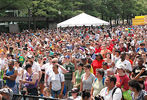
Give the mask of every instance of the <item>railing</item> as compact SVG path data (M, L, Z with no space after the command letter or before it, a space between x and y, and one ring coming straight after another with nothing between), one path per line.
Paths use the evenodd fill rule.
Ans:
M14 93L13 98L12 100L60 100L56 98L52 98L46 97L36 96L26 95L15 94Z

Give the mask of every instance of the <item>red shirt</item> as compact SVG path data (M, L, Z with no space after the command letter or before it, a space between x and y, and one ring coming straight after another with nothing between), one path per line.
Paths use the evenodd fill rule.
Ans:
M94 60L91 65L92 65L93 69L94 75L96 75L96 69L102 68L102 62L103 64L104 60L99 60L101 61L95 60Z
M95 48L95 53L100 53L101 52L101 48Z
M115 44L110 44L110 45L107 49L111 51L112 53L114 45Z
M125 74L124 76L120 76L117 74L115 74L116 80L117 78L116 85L117 87L121 88L122 87L126 90L130 89L129 88L128 81L130 80L128 76Z

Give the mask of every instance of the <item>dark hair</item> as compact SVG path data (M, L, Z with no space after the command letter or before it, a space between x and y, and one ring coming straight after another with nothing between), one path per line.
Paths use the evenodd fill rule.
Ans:
M124 58L126 56L126 52L121 52L121 55L124 55Z
M86 64L85 66L84 64L84 67L90 69L91 67L91 65L90 64Z
M80 62L76 65L79 66L83 66L84 64Z
M87 59L89 64L93 63L92 62L92 60L89 56Z
M102 69L97 69L96 72L97 72L101 75L102 75L103 78L104 74L104 70Z
M130 80L128 84L130 87L135 88L138 92L142 90L142 89L138 81L134 80Z
M120 55L121 52L119 50L115 50L116 53L117 51Z
M103 56L99 53L94 56L97 56L95 57L100 56L101 61L103 58Z
M103 62L102 65L104 66L108 66L108 63L107 62Z
M27 69L32 67L32 65L30 64L26 64L25 68L27 71Z
M85 100L87 97L87 99L90 98L90 93L86 91L83 91L82 94L82 99Z
M137 59L141 61L144 62L144 59L141 57L140 57Z
M13 60L9 60L8 65L10 65L14 66L14 61Z
M108 76L107 76L110 80L110 82L113 82L115 86L116 82L116 77L112 75Z
M111 55L111 53L106 53L106 55L109 54L110 56L110 60L112 58Z

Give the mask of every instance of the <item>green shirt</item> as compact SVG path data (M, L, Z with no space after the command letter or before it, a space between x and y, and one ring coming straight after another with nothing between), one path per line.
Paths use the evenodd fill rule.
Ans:
M75 77L74 75L75 79L75 85L77 85L81 83L81 76L85 73L83 69L80 74L78 69L77 71L76 69L75 73Z
M69 64L65 64L63 65L65 69L69 71L68 73L64 74L65 78L65 80L72 80L72 75L75 70L75 65L74 64L70 62Z

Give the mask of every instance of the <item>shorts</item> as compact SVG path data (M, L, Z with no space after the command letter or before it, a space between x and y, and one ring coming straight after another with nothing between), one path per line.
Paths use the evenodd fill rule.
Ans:
M38 89L36 88L27 88L28 95L38 96Z

